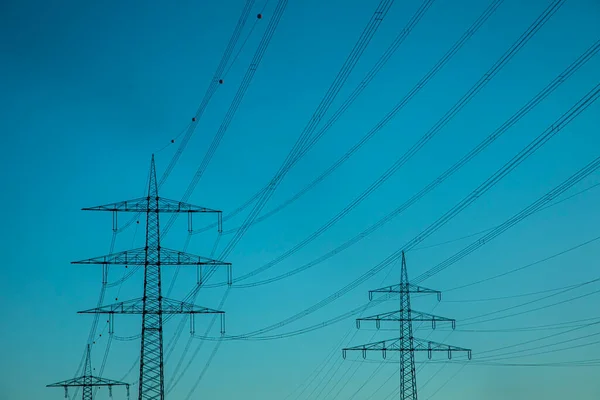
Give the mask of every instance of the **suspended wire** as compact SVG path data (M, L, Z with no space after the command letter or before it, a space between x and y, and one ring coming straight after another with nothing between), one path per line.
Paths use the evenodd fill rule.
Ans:
M383 382L379 388L372 393L366 400L369 400L374 397L376 393L380 391L393 377L397 376L400 371L400 366L398 366L392 374ZM396 388L387 396L384 398L392 398L396 396L400 389ZM422 371L427 364L422 364L416 368L416 374ZM366 384L366 381L352 396L349 400L357 395L362 389ZM386 363L386 361L374 361L379 364L379 368L383 367ZM414 331L418 331L426 322L421 322ZM443 340L444 343L453 332L454 331L450 331ZM431 330L424 339L428 340L433 333ZM421 385L421 389L427 385L430 382L428 381L423 385ZM431 310L435 310L439 304L438 302ZM363 359L359 361L359 364L368 361ZM431 380L437 373L430 378ZM371 380L369 378L367 381Z
M351 400L355 398L366 386L383 368L385 364L386 363L380 363L373 371L371 374L363 383L347 400ZM362 364L358 364L359 366Z
M555 0L538 19L501 58L491 69L441 120L406 153L374 183L335 217L311 236L284 255L295 252L319 235L342 218L366 198L375 190L380 186L426 144L449 121L478 93L529 40L563 4L564 0ZM256 217L272 193L272 189L264 195L255 206L250 214L223 252L225 256L231 251L247 230L250 224ZM279 180L275 179L272 183L273 189ZM269 268L262 268L260 271L265 270Z
M596 321L600 320L600 317L596 317L594 318L588 318L572 321L557 323L540 325L530 326L521 326L517 328L495 329L456 329L455 332L491 333L516 333L532 331L544 331L549 330L566 329L583 326L581 323L583 322ZM576 323L578 325L572 325ZM444 328L439 329L443 330Z
M106 282L103 278L101 293L97 305L97 309L102 306L107 288L117 286L107 283L110 269L109 265L104 265L101 267L106 268L106 275L105 273ZM94 345L99 338L96 338L98 322L100 317L100 313L95 313L93 323L88 338L88 344ZM102 363L100 368L100 372L99 376L102 376L110 350L113 338L117 340L121 340L121 338L115 338L113 333L110 332ZM110 255L114 250L116 243L116 238L119 232L118 230L113 230L109 252ZM139 225L136 225L132 241L132 247L137 235ZM76 388L72 397L71 400L77 396L79 388ZM145 188L149 183L150 177L150 173L149 171L145 185ZM107 323L99 337L104 333L108 326L108 320ZM126 279L122 279L118 282L121 286ZM120 285L119 288L117 298L120 293L121 287ZM79 368L77 374L79 376ZM85 354L83 360L85 359Z
M223 341L218 341L212 351L201 373L198 377L194 383L187 396L186 395L186 400L189 400L195 390L198 386L204 375L210 366L212 361L220 347ZM222 304L227 300L228 291L223 298L220 307L222 307ZM175 382L172 387L175 387L176 382ZM186 368L183 372L187 371L187 366ZM214 318L213 321L214 323Z
M489 232L495 228L495 226L474 233L457 238L438 243L433 244L425 246L421 246L411 249L411 252L442 246L448 244L454 243L469 238L482 235L481 234ZM590 190L600 186L600 183L596 183L586 188L576 192L564 198L557 201L553 202L546 206L541 208L537 212L542 211L563 203L589 191Z
M207 106L220 85L222 75L238 42L255 0L247 0L224 52L222 55L218 66L199 106L192 120L187 126L184 136L170 162L158 183L159 188L162 186L171 173L182 154L195 131L201 117L202 117ZM119 233L126 229L138 219L141 213L137 213L122 227L118 231Z
M598 157L545 195L492 231L483 240L479 240L449 258L418 277L415 283L423 281L425 277L429 277L445 268L490 241L529 216L536 210L544 206L595 171L600 167L600 157ZM256 336L268 331L279 328L306 316L326 306L355 288L393 262L398 259L403 251L399 249L348 285L310 307L278 323L240 336ZM555 129L561 129L591 103L588 101L598 96L600 90L596 89L584 96L573 109L571 113L566 114L569 118L561 124L554 124ZM436 222L405 245L403 249L409 249L417 244L434 230L441 226ZM448 221L457 214L452 211L464 209L461 205L466 202L472 202L472 195L468 195L465 199L439 220ZM502 168L515 168L514 158ZM479 188L473 192L479 195L483 195L483 190ZM503 176L497 173L493 176ZM445 218L449 213L451 218ZM534 148L528 145L528 149ZM487 190L492 186L487 186Z
M454 361L454 363L463 365L463 367L472 364L478 366L488 366L511 367L575 367L596 367L600 365L597 361L593 360L585 360L569 362L555 363L508 363L486 362L478 362L472 360L467 363L462 361ZM595 361L597 363L590 363Z
M242 225L239 230L221 252L220 260L226 258L240 240L272 194L276 187L284 176L294 163L294 159L308 141L334 100L374 35L387 13L394 0L381 0L378 7L365 28L359 40L353 49L319 105L308 123L298 138L279 170L269 184L268 189L257 201Z
M141 334L135 334L137 335L125 336L121 336L113 335L114 339L120 341L132 341L136 340L141 339Z
M199 120L202 116L207 106L220 84L219 81L228 62L236 46L243 29L247 21L250 12L255 0L247 0L230 39L223 55L212 79L208 89L195 115L195 118L190 125L183 139L180 144L178 149L163 174L159 182L159 188L165 182L176 164L192 136Z
M226 69L223 74L223 78L226 78L228 76L229 72L239 57L239 56L245 47L248 41L261 19L257 17L257 18L251 28L246 37L239 48L236 54L233 58L230 64ZM262 16L263 14L270 1L271 0L267 0L258 14Z
M426 399L428 400L432 399L435 395L436 395L461 372L467 364L464 364L451 376L434 392ZM446 365L448 364L443 364Z
M190 197L207 167L214 155L221 141L236 113L245 95L247 90L279 24L287 5L287 0L279 0L277 5L259 45L230 106L202 161L184 194L181 200L183 202L187 201ZM174 213L163 228L163 237L167 233L177 217L179 213Z
M214 337L194 335L194 337L198 339L211 341L230 340L235 340L258 341L280 339L288 338L323 328L350 318L376 306L385 300L378 299L368 302L365 304L329 320L312 325L308 327L281 334L265 336L260 336L252 334L244 334L232 336ZM273 328L265 331L273 330L277 328Z
M568 290L580 287L581 284L576 284L572 285L569 285L556 288L518 294L505 296L487 298L473 299L449 300L444 301L450 303L467 303L486 302L502 300L512 299L532 296L542 294L560 291L563 290Z
M127 378L134 370L138 364L139 362L139 356L129 369L122 377L120 380L124 382Z
M205 95L193 121L197 121L202 115L207 105L218 86L218 78L224 69L239 38L253 4L255 0L248 0L244 8L226 49L222 57L214 77ZM163 184L174 167L190 139L194 131L196 124L189 124L187 130L186 134L173 158L164 173L159 183L159 186ZM117 234L128 228L132 223L138 219L140 214L138 212L132 219L119 229L113 232L109 254L114 251L114 246ZM91 330L88 339L88 343L92 343L97 326L99 314L95 314ZM100 296L97 307L101 307L103 302L107 283L103 282ZM83 364L84 356L76 374L77 375L81 369ZM77 389L72 397L77 397ZM126 280L122 279L118 284L120 284ZM136 268L131 275L135 272Z
M518 272L523 270L548 261L563 255L600 240L600 236L597 237L576 245L560 252L554 254L545 258L505 272L486 278L444 290L444 292L448 292L457 290L472 286L483 283Z
M558 0L548 8L544 12L494 65L480 79L442 118L386 171L361 194L356 198L339 213L297 245L270 262L234 280L234 282L239 282L269 269L294 254L317 238L356 207L388 179L434 136L483 88L541 27L554 13L562 2ZM351 245L360 240L364 237L362 233L322 257L326 259ZM289 273L282 275L286 277L313 266L312 262ZM437 181L435 181L428 187L423 190L423 195L434 188ZM261 282L261 284L270 283L283 278L276 277ZM392 214L378 222L382 225L387 222L387 218L391 219L396 215ZM380 226L375 224L366 231L368 236L369 229L376 229ZM470 156L465 156L465 163L470 160ZM462 166L461 162L455 164L458 169ZM411 204L409 200L405 205L406 209ZM412 198L418 200L419 193ZM397 212L405 211L401 207ZM451 167L449 175L454 172ZM254 286L255 284L247 284Z
M197 123L192 123L188 124L186 133L177 151L173 157L169 165L163 174L159 183L160 187L168 177L181 155L194 132L198 122L209 102L219 85L219 78L228 62L250 13L254 0L247 1L226 49L217 68L216 72L192 121ZM109 253L113 252L116 235L129 227L135 221L139 218L140 212L122 227L113 233L113 238L111 248ZM118 281L111 283L110 287L120 285L140 269L139 266L133 269L130 273ZM96 316L90 335L91 338L96 329L98 314ZM108 286L104 285L98 307L102 305L105 290Z
M202 347L203 342L200 342L196 348L182 372L181 372L177 378L175 378L175 372L173 375L174 377L171 381L169 385L169 392L173 390L189 369L194 359L196 358ZM229 289L227 289L218 306L218 309L222 309L222 308L228 297L230 292ZM207 336L211 330L216 321L217 316L215 315L212 319L207 328L205 334ZM178 367L182 363L187 353L185 350L182 354L178 363ZM214 349L212 354L215 354L220 346L221 340L218 340L218 342ZM214 355L212 355L207 362L204 369L208 368L208 367ZM202 374L198 379L195 385L197 386L202 378ZM190 337L193 337L193 334L190 334Z
M294 146L288 155L288 160L294 155L305 140L305 136L310 135L316 128L321 119L335 98L364 51L370 42L372 37L387 13L394 0L381 0L379 5L341 69L307 125ZM220 259L225 259L234 246L233 242L238 242L240 237L236 236L229 242L221 253ZM188 295L185 300L195 297L201 286L197 284ZM215 271L215 267L207 273L207 281ZM288 164L287 160L282 167Z
M183 372L176 381L175 378L191 345L193 340L193 335L191 334L173 373L173 377L168 384L167 393L171 391L175 384L180 380L183 375ZM167 362L174 350L176 345L180 338L184 328L187 318L181 320L179 325L167 348ZM207 328L205 335L208 335L215 323L218 316L215 314L212 318ZM222 309L225 302L230 292L226 291L217 309ZM209 257L213 257L217 245L220 238L220 233L214 245ZM191 236L189 234L183 251L185 252L190 241ZM200 343L194 354L198 354L202 345ZM191 302L195 304L195 295Z
M342 346L346 341L352 332L352 329L349 329L339 342L336 343L326 357L314 371L299 385L282 400L287 400L295 394L297 390L301 389L299 393L295 397L296 400L300 399L309 387L315 382L316 378L322 375L325 368L329 364L330 364L334 357Z
M498 317L482 320L468 323L462 323L461 326L469 326L488 322L495 321L502 319L511 318L517 316L546 309L571 302L577 300L584 298L600 293L600 289L592 292L588 293L557 302L548 305L542 306L532 309L510 314Z
M330 383L333 379L325 379L327 375L325 375L319 382L308 397L308 399L316 399L322 392L325 389L326 385ZM331 366L328 372L332 371L335 365L338 365L332 377L333 378L343 363L343 359L339 359L339 355L337 361L333 364ZM350 327L344 337L345 338L349 335L353 330L354 332L350 338L348 342L352 342L357 335L359 330ZM380 285L383 285L387 280L392 272L396 268L397 262L390 267L388 272L384 278L381 281ZM316 397L313 396L318 387L320 387L324 381L327 384L324 386ZM332 355L339 352L340 345L336 347L338 348L334 348ZM366 310L360 311L359 317L363 316ZM373 340L376 333L374 333L369 340ZM343 343L345 339L344 339L342 342Z
M548 339L574 332L588 327L597 326L600 322L593 322L565 331L526 341L507 346L504 346L497 348L484 351L478 352L478 359L483 359L491 357L496 357L497 355L488 356L480 357L480 355L485 354L494 353L505 350L517 347L520 347L527 344L536 343ZM536 348L533 349L521 350L517 352L533 350L538 349ZM515 354L514 353L505 353L508 354Z
M418 277L415 283L418 283L440 272L474 251L506 230L513 226L563 193L570 188L576 183L596 170L599 166L600 158L597 158L562 184L555 188L552 192L541 198L500 226L479 239L463 250L432 268ZM590 106L600 95L600 84L598 84L575 105L539 137L540 143L544 143L566 126L582 112ZM466 200L471 203L492 186L507 173L500 172L480 186ZM437 221L452 217L452 215L461 211L464 207L460 203ZM510 161L509 167L512 169L522 161L516 158ZM527 150L535 151L537 143L531 145Z
M111 346L113 338L113 336L112 332L110 332L105 351L101 365L98 376L101 377L103 376L104 370L106 366L107 361ZM94 390L94 396L96 395L99 388L100 387L95 387Z
M87 352L87 346L95 344L94 340L97 332L97 328L100 316L100 314L94 314L93 319L92 325L88 336L88 340L79 366L75 373L74 378L78 377L80 375L84 365ZM97 304L97 308L101 307L103 303L106 292L107 284L103 278L99 298ZM111 243L109 249L109 253L113 253L116 240L117 231L116 233L114 230L111 239ZM76 398L79 391L79 387L76 387L73 394L70 398L72 400ZM109 268L110 266L106 265L102 267L106 269L106 276L108 276Z
M470 325L468 323L464 324L464 321L470 321L484 317L501 313L507 311L516 309L548 299L571 291L600 281L600 277L595 279L586 281L572 286L562 290L560 292L551 294L543 297L502 309L489 312L475 316L462 319L461 325Z
M274 282L286 278L310 268L332 257L360 241L406 210L447 179L483 151L556 89L569 77L571 76L592 57L600 51L600 41L598 41L556 78L495 131L442 174L400 206L360 233L317 259L284 274L260 281L247 284L237 284L236 287L253 287ZM317 237L336 221L341 214L337 216L298 245L287 252L266 264L234 280L234 282L238 282L272 267L294 253ZM527 157L536 149L530 149L523 157ZM548 139L557 132L547 134Z
M434 0L423 1L420 7L371 69L344 102L314 136L311 140L294 159L293 164L297 163L340 118L368 86L375 77L387 63L425 14L433 3ZM331 168L326 171L325 175L322 175L291 198L272 210L262 215L254 220L251 225L254 225L274 215L288 206L297 200L310 190L347 160L355 152L369 140L365 139L351 150ZM262 188L252 197L252 201L248 201L244 204L247 206L253 202L258 196L264 193L269 189L269 184ZM213 225L209 225L194 231L194 234L201 233L213 227ZM240 227L223 231L225 235L235 233ZM493 4L493 10L504 0L495 0ZM468 37L472 36L473 32L468 32ZM373 132L369 139L375 134Z
M569 350L576 348L586 347L600 343L600 340L596 341L558 349L548 350L540 352L529 354L521 354L524 352L528 352L534 350L551 347L557 346L561 344L569 343L580 340L598 336L600 332L595 333L586 335L561 341L559 342L542 345L533 348L522 350L509 352L498 355L492 357L484 358L484 360L495 361L500 361L519 358L528 357L535 355L538 355L552 353ZM511 357L504 357L509 355ZM515 354L520 354L516 356Z

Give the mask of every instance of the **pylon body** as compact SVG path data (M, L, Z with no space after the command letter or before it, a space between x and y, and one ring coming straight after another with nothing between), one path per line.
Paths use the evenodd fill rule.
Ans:
M161 247L159 216L161 212L174 213L188 213L188 229L191 230L191 215L195 213L221 213L218 211L159 197L155 165L153 155L149 177L147 197L83 209L97 211L113 211L113 230L117 230L116 224L118 212L129 212L144 213L146 217L145 247L74 262L76 264L101 264L105 266L109 264L134 265L144 268L144 280L143 297L79 312L110 314L111 322L113 314L142 314L138 400L164 400L163 323L163 314L191 314L221 314L221 331L224 331L223 312L172 299L162 298L161 268L166 265L184 265L195 266L199 269L198 276L201 276L200 270L203 265L231 267L231 264Z
M146 217L147 223L146 235L143 303L142 326L139 384L139 400L145 400L164 399L163 335L162 322L162 295L160 261L159 200L154 159L152 159L149 182Z
M90 345L87 345L86 350L83 375L79 377L65 381L59 382L52 384L46 386L49 387L63 387L65 391L65 398L68 398L68 388L73 387L82 388L82 400L93 400L93 388L105 386L109 388L109 393L112 398L112 386L126 386L127 391L127 395L129 398L129 384L123 382L111 380L93 376L92 372L93 372L91 365L91 356Z
M410 298L411 293L428 294L438 294L438 300L441 300L441 292L415 285L409 283L405 257L402 252L401 278L399 284L377 289L369 292L369 298L372 299L372 293L383 293L388 294L395 293L399 294L400 310L357 319L357 327L360 328L360 321L374 321L379 330L381 321L391 321L400 323L400 337L343 349L344 359L347 351L361 351L365 359L368 351L381 351L384 359L388 351L399 352L400 376L399 392L401 400L418 400L415 364L415 351L427 352L430 359L433 352L447 352L450 359L452 352L467 352L470 360L471 350L441 343L414 338L412 326L413 321L430 321L434 329L437 321L451 322L453 330L455 326L455 320L426 313L412 310Z
M417 400L417 390L414 351L414 340L412 328L412 322L410 298L410 289L408 281L408 276L405 261L403 257L401 274L400 291L400 344L402 348L410 350L400 352L400 398L403 400Z

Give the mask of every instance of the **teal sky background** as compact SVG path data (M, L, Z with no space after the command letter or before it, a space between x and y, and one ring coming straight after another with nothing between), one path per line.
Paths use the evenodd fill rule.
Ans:
M80 208L143 196L152 153L160 176L177 150L179 133L186 128L202 98L243 7L243 0L157 2L4 1L0 5L1 204L4 211L1 247L4 256L0 289L0 397L5 399L62 398L62 389L47 389L44 385L73 377L82 355L93 317L75 313L96 306L101 284L100 266L70 265L72 261L108 253L111 236L110 214L83 212ZM599 395L600 324L582 327L580 322L532 330L525 328L598 318L600 281L561 293L557 289L597 279L600 240L511 275L445 293L441 304L433 298L413 298L413 308L457 319L457 330L419 328L414 335L473 349L473 364L449 363L442 353L429 363L418 355L420 399L596 399ZM296 141L377 6L378 1L334 0L291 0L245 96L214 157L189 202L229 213L269 181ZM359 195L432 126L474 84L548 6L549 0L506 0L480 30L382 131L327 179L282 212L251 228L228 258L237 277L265 264L299 243ZM382 186L325 234L276 266L244 283L275 277L316 258L370 226L429 183L491 133L600 38L600 3L596 0L569 0L486 87L433 139ZM483 153L408 210L354 246L307 271L269 285L231 290L225 306L228 334L239 335L274 324L314 304L349 283L418 234L491 175L600 82L600 54L596 56ZM380 354L372 353L364 363L357 352L342 360L341 348L397 336L395 328L355 330L353 317L306 334L274 341L224 341L191 398L225 399L243 396L268 400L285 398L320 365L326 369L305 392L298 391L288 399L387 399L398 386L393 356L382 366ZM489 5L489 0L437 0L362 95L316 146L290 171L265 208L265 213L294 195L365 135L424 75ZM502 223L600 155L600 102L595 103L491 190L407 255L409 276L416 277L479 238L456 240ZM422 283L426 287L447 290L518 268L596 238L599 234L600 172L593 173L556 200L568 199L535 214L443 272ZM176 200L182 197L226 112L274 10L276 1L257 0L242 36L241 44L264 6L263 15L219 87L187 148L160 193ZM396 1L325 118L333 114L414 14L422 1ZM394 264L330 305L267 335L282 334L326 321L366 303L368 290L398 282L400 264ZM137 381L137 365L127 374L139 353L139 341L113 340L103 377ZM186 399L216 344L207 341L167 398ZM139 272L123 284L107 290L105 303L141 296L142 276ZM187 251L209 256L217 236L216 230L193 236ZM115 250L143 246L143 226L134 226L117 237ZM189 337L187 324L164 370L168 387ZM162 242L166 247L182 249L188 232L182 217ZM98 372L109 337L103 317L91 356ZM170 297L182 299L195 283L195 270L182 270ZM139 333L139 316L117 316L115 334L124 337ZM216 309L225 291L221 288L203 290L196 303ZM179 322L173 319L165 327L165 344L171 340ZM485 352L563 332L554 337L496 352ZM395 309L398 303L391 300L364 314ZM210 318L196 318L196 331L203 335ZM109 281L121 279L125 268L111 268ZM239 226L245 213L226 222L225 230ZM174 269L164 267L164 287L170 286ZM516 363L533 364L568 363L562 367L506 365ZM195 226L215 221L210 215L195 218ZM489 322L481 321L543 307L549 307ZM520 307L486 317L480 315L514 306ZM194 339L184 365L201 341ZM574 366L579 360L597 360L589 366ZM217 248L222 249L231 236L223 236ZM114 389L115 398L125 398L124 391ZM212 279L222 281L226 273L218 272ZM96 398L109 398L103 388Z

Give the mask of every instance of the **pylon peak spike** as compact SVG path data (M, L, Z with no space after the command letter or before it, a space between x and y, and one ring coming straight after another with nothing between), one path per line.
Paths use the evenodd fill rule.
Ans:
M408 284L408 276L406 262L405 255L404 251L402 251L401 256L402 257L401 262L401 284Z
M149 178L148 196L151 197L156 197L158 194L158 188L156 175L155 160L154 154L152 154Z
M91 345L87 344L86 350L85 367L83 376L91 376L92 372L91 365Z

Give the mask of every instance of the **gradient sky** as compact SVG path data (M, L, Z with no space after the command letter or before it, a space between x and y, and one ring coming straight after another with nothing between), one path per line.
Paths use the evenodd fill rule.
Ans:
M47 389L44 385L74 376L84 348L93 317L75 313L96 306L100 289L100 266L70 265L70 261L106 254L110 245L111 215L79 211L83 207L143 196L151 153L155 153L159 176L178 148L169 142L187 126L203 96L243 6L243 0L156 2L5 1L0 3L2 144L0 148L3 220L3 277L0 281L0 397L8 399L62 398L62 389ZM600 289L598 281L563 293L551 290L598 278L599 241L511 275L447 293L440 304L429 298L413 299L413 308L458 319L458 331L418 329L416 335L472 349L474 358L535 348L594 334L546 349L578 348L527 357L496 359L502 365L419 363L418 381L421 399L596 399L600 394L598 367L515 367L510 363L555 363L599 359L598 325L494 353L483 353L567 330L517 330L534 326L597 318L599 294L566 301ZM378 1L291 0L241 106L190 202L227 212L238 207L270 179L298 137L377 6ZM236 277L267 263L301 241L362 192L439 119L469 89L551 2L547 0L505 0L493 16L436 77L372 140L324 182L282 212L249 230L229 258ZM246 283L278 275L320 256L372 224L421 189L505 121L600 37L600 3L596 0L569 0L498 75L431 142L356 209L309 246ZM242 334L281 321L337 291L400 247L462 199L600 82L599 54L501 138L459 172L396 219L350 249L305 272L269 285L231 291L226 303L228 335ZM361 364L359 353L342 362L341 348L396 336L396 331L361 329L356 335L352 318L306 334L277 341L224 341L192 398L228 399L242 396L272 400L285 398L320 365L333 374L331 379L321 376L298 399L348 399L371 377L353 399L385 399L398 385L397 377L385 382L396 367L393 356L383 367L376 352ZM264 210L272 209L298 191L351 147L399 101L486 8L489 0L436 0L412 33L347 113L287 176ZM452 241L500 224L600 155L600 103L596 103L480 199L424 242L421 247L453 242L407 253L409 276L415 277L470 244L478 236ZM593 188L534 215L422 285L444 291L538 261L598 236L600 188ZM277 3L272 0L215 95L183 155L161 191L161 196L180 199L220 124ZM355 87L422 3L397 0L330 110L330 116ZM396 263L332 304L268 335L288 332L331 319L368 301L367 290L398 281L399 267ZM113 341L103 376L135 382L138 368L124 377L139 353L139 341ZM186 399L215 344L207 341L168 399ZM107 289L106 303L141 296L141 274L137 274L121 286ZM208 256L217 236L212 231L193 237L188 251ZM142 245L144 234L134 226L117 237L116 250ZM139 333L139 316L118 316L115 334L123 337ZM92 354L94 365L99 369L109 337L102 319ZM183 248L187 232L182 218L163 241L166 247ZM182 298L195 283L195 271L182 271L171 297ZM187 326L164 372L168 384L188 339ZM217 308L224 289L203 290L196 303ZM569 190L562 199L600 182L598 171ZM482 321L563 301L560 305L489 322ZM241 38L245 39L265 1L260 0ZM534 303L487 317L473 317L540 299ZM123 277L124 267L111 268L110 282ZM209 317L196 319L196 330L203 335ZM166 325L166 343L173 337L177 321ZM227 222L225 229L237 227L245 214ZM165 286L169 286L174 270L164 268ZM213 221L211 215L198 217L196 226ZM392 310L398 305L392 300L376 310ZM125 398L123 391L115 390L115 398Z

